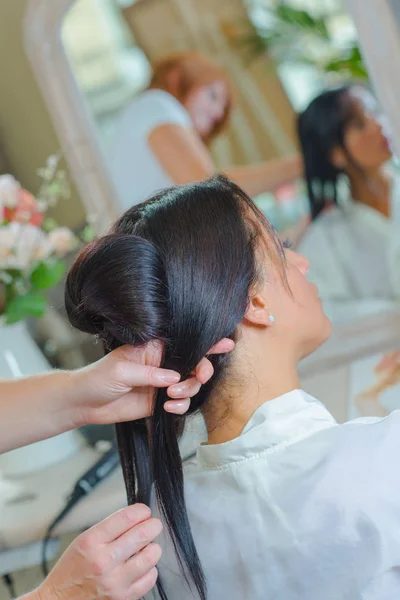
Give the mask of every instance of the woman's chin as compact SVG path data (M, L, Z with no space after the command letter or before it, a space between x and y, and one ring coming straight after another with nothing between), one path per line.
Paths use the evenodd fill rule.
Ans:
M331 336L333 327L332 322L328 316L324 313L325 321L325 334L321 343L321 345L327 341Z
M303 352L302 359L306 358L312 354L320 348L324 343L328 341L332 333L332 322L325 313L322 313L322 318L319 325L318 329L314 332L314 336L310 339Z

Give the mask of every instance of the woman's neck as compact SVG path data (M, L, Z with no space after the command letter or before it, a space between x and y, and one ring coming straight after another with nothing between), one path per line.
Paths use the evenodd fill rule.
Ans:
M390 198L391 184L391 177L383 168L367 173L367 174L355 172L349 173L351 196L355 201L370 207L387 217L390 218L391 214Z
M239 436L254 413L261 405L284 394L299 388L300 384L295 361L286 360L282 361L263 359L258 361L253 358L247 365L243 365L228 379L232 382L221 385L222 391L218 390L209 401L209 408L204 415L208 432L208 444L218 444L227 442Z

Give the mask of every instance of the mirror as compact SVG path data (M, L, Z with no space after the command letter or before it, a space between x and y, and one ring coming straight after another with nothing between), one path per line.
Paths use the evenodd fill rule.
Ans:
M31 0L28 4L26 35L28 52L87 210L100 216L99 230L103 230L125 208L135 181L128 169L122 177L114 165L116 139L129 160L130 126L122 126L124 116L148 84L151 70L149 64L171 51L197 50L207 56L216 57L232 83L236 103L228 126L210 147L212 159L220 170L235 165L252 165L293 153L296 149L295 117L329 82L338 83L343 75L343 50L353 46L353 56L346 58L349 70L362 76L365 65L359 55L354 25L340 0L325 0L319 4L317 19L322 15L331 47L311 30L307 33L312 41L308 49L311 55L302 61L282 60L282 46L267 37L271 21L278 32L281 20L286 27L293 27L288 12L279 15L273 12L278 4L271 0L222 0L217 4L209 0L199 3L194 0L58 0L47 1ZM347 222L343 222L338 234L331 239L331 227L320 228L317 220L309 227L304 225L309 213L306 187L299 180L270 192L256 194L256 201L279 232L295 237L299 249L317 266L313 275L322 288L327 311L337 325L347 323L397 311L397 297L391 286L393 275L390 271L397 246L385 223L371 224L372 230L379 229L374 243L364 237L362 243L370 244L369 252L381 257L374 268L379 274L376 285L368 290L370 259L354 255L353 249L360 244L349 237L347 247L341 236L346 233ZM371 64L373 82L378 92L386 85L379 77L379 71L362 33L360 41ZM252 53L249 37L260 45L268 43L279 67L264 53ZM312 12L316 4L310 0L291 0L290 8ZM348 2L358 22L362 14L356 2ZM393 108L383 94L383 103L392 117ZM356 277L362 271L368 274L359 282ZM357 269L351 263L359 260L362 268ZM288 56L294 47L284 47ZM366 228L371 220L368 215L365 219ZM40 44L45 37L49 44Z
M232 47L231 38L234 34L224 33L223 28L248 18L242 1L229 2L230 17L228 21L224 16L228 3L221 3L221 13L215 15L207 2L200 9L193 2L137 1L121 10L115 1L96 3L85 0L77 0L63 19L62 32L63 44L73 72L95 122L105 156L118 192L118 200L125 209L141 196L130 197L134 165L121 167L134 141L130 138L133 125L127 115L138 93L146 88L150 73L149 61L157 60L167 52L197 50L208 56L218 54L219 62L228 74L235 88L236 104L228 131L216 139L212 147L213 158L218 167L223 168L232 164L253 164L274 156L295 152L295 143L292 128L293 110L279 79L272 68L263 63L244 68L237 49ZM84 23L94 32L88 42ZM154 36L146 36L144 32L152 28ZM200 20L194 25L198 12Z

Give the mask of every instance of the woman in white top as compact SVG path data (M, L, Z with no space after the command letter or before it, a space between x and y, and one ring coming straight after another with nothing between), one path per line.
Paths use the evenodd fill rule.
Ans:
M179 53L165 57L155 64L149 88L138 96L123 112L118 121L108 152L108 161L123 211L146 199L157 191L174 184L182 184L203 179L215 173L216 168L208 148L213 139L222 131L229 118L232 101L230 84L224 71L206 58L196 53ZM250 166L226 168L226 174L239 184L252 196L274 188L301 175L301 162L298 156Z
M129 503L149 500L153 488L153 504L166 525L160 541L164 551L160 562L157 598L176 600L195 598L214 600L387 600L400 597L400 477L398 470L400 415L397 411L383 420L361 420L339 425L319 402L299 389L297 362L312 352L330 336L331 325L323 310L316 286L307 280L308 260L282 247L274 231L247 195L230 181L220 177L167 190L123 215L108 235L88 246L77 259L67 278L66 307L71 323L102 338L108 351L124 343L146 347L147 364L159 364L156 340L163 340L162 366L189 374L210 346L225 336L236 340L236 349L228 356L212 357L214 376L192 400L188 414L203 413L209 437L183 469L177 439L190 418L167 414L163 407L168 396L164 390L155 392L153 416L147 421L116 426Z
M355 86L346 86L324 92L318 96L299 117L298 128L303 155L311 210L311 222L297 249L311 261L310 278L318 285L321 297L331 318L340 320L379 311L394 305L400 297L399 245L400 241L400 180L388 170L387 163L392 156L390 143L377 114L376 101L366 90Z

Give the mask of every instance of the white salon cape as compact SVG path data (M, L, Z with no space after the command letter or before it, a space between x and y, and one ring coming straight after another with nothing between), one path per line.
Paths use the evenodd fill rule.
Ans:
M348 189L343 182L339 189L340 207L336 206L323 212L309 227L296 249L301 254L307 257L310 263L309 279L318 285L320 296L324 304L324 310L333 321L351 321L355 318L386 311L399 305L400 295L400 179L398 175L393 180L391 194L391 219L388 219L375 210L350 199Z
M258 408L239 437L221 445L200 445L195 456L185 463L185 494L191 528L207 581L209 600L395 600L400 598L400 412L396 411L382 420L369 418L338 425L323 405L298 389L267 403ZM160 539L164 552L158 568L170 600L187 600L198 597L188 589L180 573L172 546L165 532ZM146 595L146 600L159 597L154 591Z

